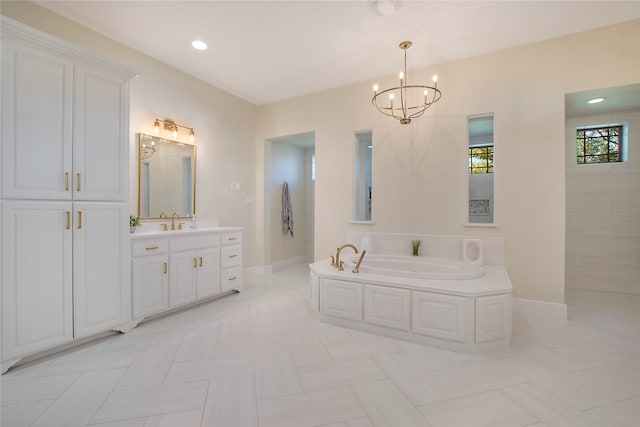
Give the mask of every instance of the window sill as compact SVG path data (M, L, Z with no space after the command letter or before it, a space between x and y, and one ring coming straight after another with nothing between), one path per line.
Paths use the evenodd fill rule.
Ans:
M472 227L491 228L499 228L499 224L495 223L464 223L463 226L466 227Z
M357 224L367 225L374 224L374 222L370 220L371 221L355 221L353 220L349 222L352 224L354 224L359 225Z

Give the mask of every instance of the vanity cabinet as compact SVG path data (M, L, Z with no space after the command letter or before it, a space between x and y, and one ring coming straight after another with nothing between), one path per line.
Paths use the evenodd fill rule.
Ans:
M2 281L2 366L3 372L23 357L112 329L125 329L131 318L131 297L128 242L128 159L129 81L136 73L128 68L103 59L3 16L0 24L2 49L1 76L1 127Z
M214 229L210 231L184 232L166 236L142 237L131 235L133 303L133 319L137 322L148 316L158 314L214 296L230 290L242 290L242 268L241 231L226 233ZM220 285L227 282L226 286Z

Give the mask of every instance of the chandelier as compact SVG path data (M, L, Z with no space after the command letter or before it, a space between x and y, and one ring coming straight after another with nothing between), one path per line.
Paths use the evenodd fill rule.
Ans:
M412 41L404 41L399 44L400 49L404 50L404 71L399 73L400 85L395 87L379 91L377 83L373 88L374 92L372 103L381 113L399 120L401 124L409 124L413 118L420 117L430 106L441 98L441 92L437 87L437 76L433 75L433 86L421 85L409 85L407 82L407 73L406 69L407 55L407 49L412 46ZM388 103L383 105L384 100L381 97L388 93ZM399 103L394 103L395 99L399 99Z

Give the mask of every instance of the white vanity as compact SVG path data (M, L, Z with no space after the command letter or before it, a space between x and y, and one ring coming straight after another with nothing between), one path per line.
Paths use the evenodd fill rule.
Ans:
M228 292L242 290L242 228L234 227L204 227L179 231L159 231L135 233L130 235L132 262L132 302L133 321L137 323L150 316L154 316L212 298Z

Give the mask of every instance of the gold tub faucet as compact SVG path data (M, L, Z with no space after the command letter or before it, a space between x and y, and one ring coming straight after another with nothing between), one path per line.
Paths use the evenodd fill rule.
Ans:
M340 255L341 251L345 248L348 247L352 248L355 252L357 254L359 253L357 248L354 244L347 243L337 248L337 250L335 260L335 264L338 268L338 269L342 271L343 269L342 264L341 266Z

